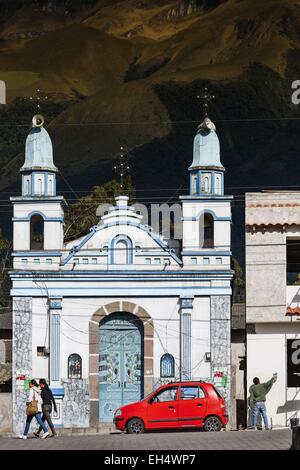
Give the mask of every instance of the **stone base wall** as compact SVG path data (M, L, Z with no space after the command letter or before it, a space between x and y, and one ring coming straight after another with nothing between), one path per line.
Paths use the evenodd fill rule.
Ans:
M62 379L61 383L64 388L64 393L65 393L62 405L63 413L63 426L66 428L73 427L89 427L89 416L90 412L88 384L86 379Z
M220 391L223 397L225 398L227 407L227 412L230 416L231 404L231 305L230 296L211 296L211 355L212 359L211 366L211 374L213 382Z
M17 378L24 375L31 379L32 367L32 303L30 298L13 298L13 366L12 381L13 403L13 431L17 433L23 432L26 419L26 409L27 393L24 389L24 381Z
M10 393L0 393L0 433L11 432L12 430L12 394Z

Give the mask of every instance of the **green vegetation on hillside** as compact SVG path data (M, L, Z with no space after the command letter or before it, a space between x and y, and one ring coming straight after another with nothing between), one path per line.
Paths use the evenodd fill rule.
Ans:
M64 232L66 241L74 240L88 233L91 227L99 223L99 217L96 216L97 209L100 204L107 203L111 204L115 202L115 197L119 195L128 195L130 204L133 201L135 192L132 183L130 176L124 177L124 183L122 189L119 182L113 180L103 184L102 186L95 186L89 195L79 198L77 202L68 206L65 217L66 228Z

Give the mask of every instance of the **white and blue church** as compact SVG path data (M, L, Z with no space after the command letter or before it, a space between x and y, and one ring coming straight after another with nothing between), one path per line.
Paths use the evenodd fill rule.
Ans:
M53 419L56 427L90 427L112 422L114 410L124 404L140 400L161 383L180 380L201 379L214 381L230 404L230 355L231 282L233 275L231 268L231 196L224 196L224 168L220 160L220 145L214 124L207 116L200 125L195 136L192 163L188 169L190 186L189 194L180 197L182 233L181 248L175 251L164 237L144 222L141 214L124 194L116 197L115 204L99 217L99 222L84 236L71 242L64 242L64 211L66 202L56 189L57 169L53 161L53 149L51 139L41 120L34 118L25 146L25 161L20 170L22 178L22 195L11 197L13 208L13 267L11 271L13 316L13 428L15 432L22 432L25 418L26 382L29 378L47 378L56 398L58 410Z

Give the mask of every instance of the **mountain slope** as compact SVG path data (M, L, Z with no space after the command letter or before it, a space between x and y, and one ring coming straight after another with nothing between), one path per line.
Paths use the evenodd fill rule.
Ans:
M68 1L28 1L18 2L21 6L16 12L8 11L1 29L0 50L0 77L7 82L9 101L18 96L30 96L38 86L52 99L68 103L67 108L49 124L55 150L55 162L77 190L88 191L93 184L100 184L112 176L112 165L121 144L130 152L135 185L142 196L148 188L169 188L168 197L180 186L182 193L187 186L187 168L192 158L192 139L202 114L196 97L206 84L217 97L209 111L215 121L222 146L222 160L227 170L226 180L228 191L242 194L245 186L297 185L299 134L298 124L299 110L291 101L291 82L299 77L300 1L272 0L249 1L243 0L158 0L78 1L73 9L68 11ZM23 156L19 155L1 170L0 189L18 188L19 170ZM35 30L28 30L34 13L37 19ZM242 197L238 196L237 209L242 209Z

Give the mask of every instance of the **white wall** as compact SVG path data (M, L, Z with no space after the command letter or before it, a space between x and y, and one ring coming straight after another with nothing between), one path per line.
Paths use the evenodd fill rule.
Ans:
M67 377L67 359L70 354L77 353L82 357L82 378L88 378L89 370L89 322L93 314L104 305L116 301L116 298L63 298L63 308L60 312L61 318L61 346L60 373L61 377ZM153 320L154 324L154 377L160 377L160 358L166 351L174 356L176 365L175 370L178 380L179 350L179 338L180 320L179 313L180 309L178 297L162 298L155 297L147 298L129 298L128 301L135 303L144 308L149 314ZM199 297L194 299L194 308L192 318L192 368L194 377L206 377L210 375L210 363L204 362L204 353L210 351L210 297ZM48 359L37 355L37 346L44 346L46 337L46 345L48 345L48 340L46 298L33 298L33 336L32 340L33 360L33 375L38 378L43 377L48 377Z
M261 382L265 382L271 378L274 372L278 372L278 379L267 396L267 406L268 416L272 418L273 426L284 426L289 425L288 419L295 415L295 411L300 409L300 389L286 387L287 380L286 363L286 340L290 338L294 338L300 335L300 325L291 325L261 324L256 326L257 334L247 334L247 386L248 390L255 376L259 377Z

